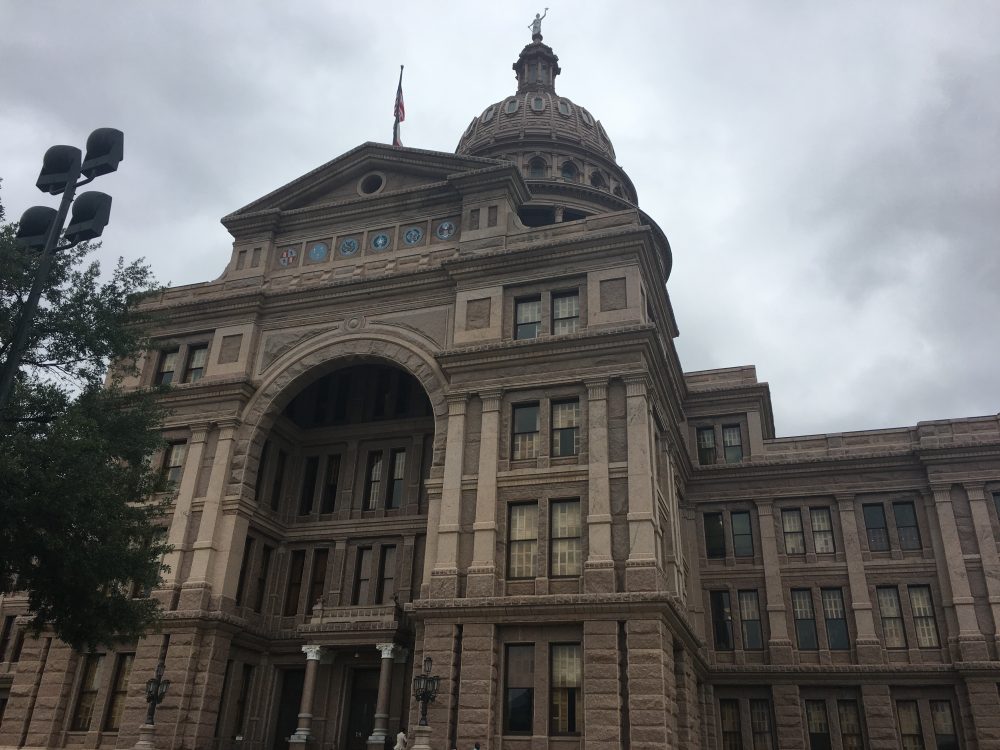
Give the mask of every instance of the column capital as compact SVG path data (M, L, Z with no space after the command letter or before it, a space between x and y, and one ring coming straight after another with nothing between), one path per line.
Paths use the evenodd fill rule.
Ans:
M381 653L381 659L392 659L394 655L394 650L398 647L393 643L380 643L375 646Z
M964 483L963 486L970 501L980 501L986 499L985 490L985 482L980 482L976 482L968 483Z
M492 389L488 390L480 391L478 395L482 403L482 408L483 412L490 412L499 411L500 403L503 393L503 389Z
M188 442L192 444L197 443L204 443L207 439L208 434L213 424L209 422L198 422L196 423L192 423L188 426L192 434Z
M935 504L951 503L951 483L931 483L931 490Z
M608 378L602 378L600 379L592 379L584 381L588 394L589 401L606 400L607 398Z
M312 660L319 661L321 658L323 647L319 645L304 645L300 648L306 656L307 661Z
M467 393L455 393L446 395L448 407L449 415L465 415L469 396Z
M851 510L854 508L855 500L855 495L852 493L836 493L834 496L835 501L840 509Z
M626 396L631 397L646 396L648 388L648 378L645 374L641 374L626 375L622 379L626 387Z

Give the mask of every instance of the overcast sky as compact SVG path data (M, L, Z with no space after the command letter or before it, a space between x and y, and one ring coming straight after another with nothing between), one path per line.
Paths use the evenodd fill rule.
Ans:
M759 379L769 382L779 436L908 425L924 420L998 413L1000 396L1000 3L791 1L598 3L551 0L542 31L563 66L556 89L601 119L645 209L670 237L675 261L668 287L681 333L677 344L685 371L755 363ZM451 152L472 117L516 88L511 65L530 36L527 26L540 7L523 2L180 2L0 0L0 196L12 220L33 204L56 204L34 188L42 153L55 142L82 146L93 127L114 126L126 132L126 158L118 172L93 184L115 198L101 258L147 258L161 281L177 285L216 278L229 259L231 240L218 219L366 140L389 142L398 65L406 64L404 145Z

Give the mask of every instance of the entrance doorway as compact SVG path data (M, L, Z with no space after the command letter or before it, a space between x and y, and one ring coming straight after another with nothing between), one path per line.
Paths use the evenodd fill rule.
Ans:
M346 750L367 750L366 742L372 731L377 699L379 676L379 669L357 669L352 671L351 684L351 689L345 709L348 716L345 743Z
M298 722L298 717L302 696L305 671L301 669L286 669L281 671L279 699L274 734L271 745L272 750L288 750L287 738L295 732Z

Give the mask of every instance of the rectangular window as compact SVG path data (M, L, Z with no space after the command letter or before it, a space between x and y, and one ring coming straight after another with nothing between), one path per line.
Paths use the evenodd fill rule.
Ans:
M870 551L888 551L890 547L884 511L882 504L867 504L862 507L866 528L868 544Z
M552 457L573 456L579 454L580 444L580 401L575 399L571 401L553 402L552 407Z
M364 547L357 550L355 577L352 599L352 605L363 605L371 603L371 584L372 548Z
M321 548L314 551L310 585L309 596L306 604L307 608L307 614L309 614L312 608L322 599L325 594L325 581L328 564L329 554L329 549L325 548Z
M534 645L529 644L506 645L505 671L505 705L504 728L506 734L532 734L533 727Z
M270 505L272 511L277 511L280 506L283 489L285 472L288 458L288 454L283 450L279 449L275 471L272 484Z
M265 440L261 450L260 457L257 468L257 473L255 479L254 498L259 504L263 498L262 491L263 483L265 478L267 465L269 458L271 445L269 440Z
M247 708L250 688L252 681L254 667L249 664L244 664L242 668L242 674L239 694L237 699L234 726L233 724L234 737L241 737L245 736L246 730L245 723L246 725Z
M897 713L901 740L903 750L924 750L924 745L917 703L916 701L896 701Z
M77 700L70 726L70 731L89 731L93 715L100 682L101 669L104 658L104 654L88 654L85 658L82 677L80 684Z
M766 699L755 699L750 701L750 710L753 750L773 750L774 744L773 738L772 715L770 701Z
M806 550L804 542L804 535L800 510L796 509L787 510L782 510L782 522L785 553L789 555L798 555L805 554Z
M715 650L733 650L734 646L730 595L728 591L710 591L710 598Z
M908 589L917 643L920 648L936 648L940 646L935 614L931 597L930 587L925 585L910 585Z
M286 591L286 595L283 612L284 616L292 616L298 614L305 558L305 550L297 550L292 552L290 560L289 579Z
M722 513L707 513L703 515L706 550L707 558L712 559L726 558L726 548Z
M711 465L716 463L716 458L715 435L713 427L697 428L697 436L698 458L700 465Z
M114 678L110 692L103 730L109 732L117 732L120 728L122 715L125 703L130 675L134 657L134 653L124 653L117 656Z
M724 456L726 464L742 462L743 454L741 436L741 429L739 425L723 425L722 430L723 436Z
M566 334L575 332L579 329L580 304L578 291L552 294L552 328L553 334Z
M515 340L532 339L538 337L541 331L541 301L539 297L519 300L515 301Z
M721 699L720 703L720 722L722 733L722 750L742 750L743 746L740 719L739 705L737 700L731 699Z
M177 367L177 361L179 354L179 349L174 349L161 351L159 364L155 380L155 384L160 385L169 385L173 381Z
M511 456L513 460L530 459L536 458L538 454L539 418L539 407L537 403L514 406L512 410L512 452Z
M364 500L364 510L375 510L378 506L380 492L382 480L383 462L383 451L373 451L368 454Z
M392 545L382 546L380 553L379 574L378 587L376 599L377 603L384 604L391 602L395 593L396 551L396 547Z
M831 650L846 650L850 648L848 627L842 590L838 588L823 588L821 592L821 596L827 633L828 645Z
M183 383L192 383L199 380L203 377L208 351L208 344L189 347L185 369Z
M876 591L883 632L884 644L886 648L906 648L907 643L898 591L896 587L878 587Z
M904 550L921 550L921 542L914 504L910 502L894 502L893 511L900 548Z
M731 520L734 555L737 557L753 557L754 552L750 512L731 512Z
M321 513L326 514L334 512L336 505L341 459L340 455L327 455L326 473L324 481L323 494L321 504Z
M269 574L270 565L273 552L273 548L268 546L263 546L256 584L256 592L254 608L254 612L261 612L264 604Z
M16 617L16 615L7 615L4 619L2 630L0 633L0 663L7 660L6 655Z
M551 670L550 733L554 735L574 735L580 733L582 726L582 669L581 648L579 644L552 644L550 648Z
M831 737L825 700L806 700L805 704L807 724L810 744L810 750L831 750Z
M392 471L391 481L388 487L388 492L386 500L386 507L390 509L400 508L404 500L405 488L406 449L393 449L390 454L390 463Z
M550 506L550 528L551 532L550 553L550 575L554 577L579 576L582 570L582 546L580 500L564 500L562 501L553 501Z
M857 700L839 700L838 705L838 711L843 750L864 750L864 746L859 708Z
M186 442L175 442L169 444L166 449L164 456L163 472L167 480L175 485L179 483L182 477L187 450L187 446Z
M521 578L534 578L536 574L537 528L537 503L511 505L509 511L508 578L514 579Z
M744 650L763 650L763 639L759 603L759 598L757 590L744 590L738 592L738 599Z
M319 456L310 456L306 458L298 512L299 515L308 515L312 513L318 472L319 460Z
M831 554L836 552L833 530L831 513L829 508L811 508L810 513L814 550L818 554Z
M803 650L818 650L818 644L814 610L811 589L793 589L791 593L796 635L799 648Z
M246 584L246 579L248 572L248 568L251 560L254 543L254 539L248 536L245 541L244 547L238 579L235 601L237 606L242 605L244 600Z
M954 720L951 702L947 700L931 700L930 708L934 731L937 750L960 750Z

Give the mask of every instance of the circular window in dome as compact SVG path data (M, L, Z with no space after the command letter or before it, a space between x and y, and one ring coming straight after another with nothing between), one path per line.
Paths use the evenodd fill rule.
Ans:
M505 113L509 115L513 114L518 111L519 106L519 102L517 98L512 98L505 103L504 108Z
M558 103L558 109L561 114L566 115L571 115L571 108L569 104L566 100L561 99Z
M593 126L594 121L592 117L589 112L581 108L581 118L585 124L589 127Z
M489 107L484 113L482 117L482 122L486 123L493 119L496 107L495 105Z
M545 102L543 97L539 96L534 96L531 101L531 108L533 111L540 112L544 110L545 106Z
M385 184L384 175L377 172L373 172L364 176L358 183L358 191L363 195L372 195L378 193L383 189Z

